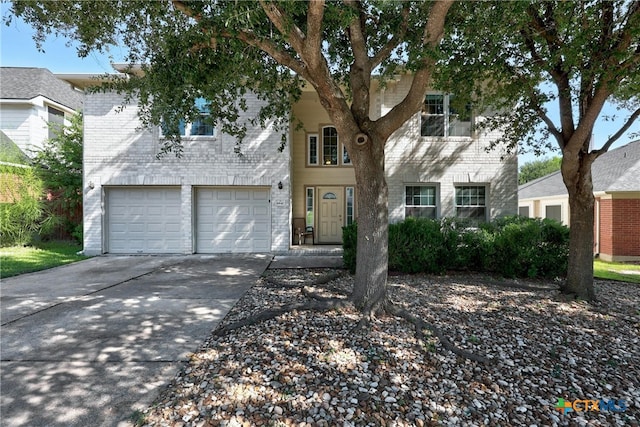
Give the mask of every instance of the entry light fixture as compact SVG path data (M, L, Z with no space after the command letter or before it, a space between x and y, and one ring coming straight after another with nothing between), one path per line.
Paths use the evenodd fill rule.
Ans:
M94 189L95 187L94 183L92 182L94 181L89 181L88 187L91 189Z
M277 185L278 189L282 190L283 189L283 185L282 181L279 181Z

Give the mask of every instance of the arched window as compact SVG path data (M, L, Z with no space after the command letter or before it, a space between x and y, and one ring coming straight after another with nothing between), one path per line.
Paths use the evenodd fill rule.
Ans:
M322 133L323 155L323 165L338 165L338 136L336 128L331 126L323 127Z

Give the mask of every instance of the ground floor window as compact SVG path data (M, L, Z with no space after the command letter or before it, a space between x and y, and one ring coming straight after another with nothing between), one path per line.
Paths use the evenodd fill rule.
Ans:
M545 206L545 218L555 220L559 222L562 222L562 206L560 205L549 205Z
M415 217L435 219L437 216L437 207L436 186L416 185L414 186L405 186L405 218L411 217Z
M455 186L455 199L456 217L461 218L467 218L479 221L486 221L486 186Z
M346 224L344 224L348 226L354 222L354 187L346 187Z
M308 187L306 190L306 226L311 228L314 224L314 193L315 189L312 187Z

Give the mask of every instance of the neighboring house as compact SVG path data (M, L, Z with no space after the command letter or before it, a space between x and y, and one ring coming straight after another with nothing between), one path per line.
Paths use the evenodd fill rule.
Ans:
M124 98L114 93L90 93L84 100L84 250L86 254L117 253L176 253L287 252L299 241L298 227L309 232L303 237L306 244L341 244L343 226L357 220L359 210L353 167L339 136L314 91L308 89L292 108L294 115L304 123L302 129L291 126L285 151L278 152L281 136L271 128L250 128L239 156L234 152L235 138L197 122L184 126L184 155L178 159L170 153L160 159L156 158L162 136L159 129L140 130L136 104L117 112ZM461 216L484 220L517 213L517 158L500 152L485 150L494 136L472 134L472 120L481 120L468 112L460 114L448 108L449 96L433 92L427 96L423 112L417 114L389 139L385 167L389 189L390 222L398 222L409 216L434 217ZM372 112L374 119L392 108L409 88L408 79L399 79L374 92ZM246 100L250 108L243 120L254 115L260 101L250 97Z
M34 152L43 147L43 142L53 136L48 124L53 123L63 125L68 117L82 108L83 93L73 87L69 82L59 79L47 69L39 68L11 67L0 67L0 130L20 148L27 156L33 156Z
M593 188L595 197L594 254L607 261L640 261L640 140L609 151L598 158L592 165ZM524 216L555 219L569 226L569 211L568 194L562 179L561 173L558 171L522 185L519 188L519 213Z

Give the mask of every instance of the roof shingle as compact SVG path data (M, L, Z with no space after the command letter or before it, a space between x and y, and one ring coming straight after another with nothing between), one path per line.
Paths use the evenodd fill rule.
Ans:
M5 99L23 99L27 100L32 99L38 96L43 96L51 100L74 110L78 110L82 108L83 93L72 88L70 84L55 77L49 70L42 68L16 67L0 67L0 98Z
M631 191L640 191L640 139L612 150L600 156L592 165L592 175L594 192ZM528 199L555 196L566 195L567 191L560 172L558 171L519 186L518 194L520 199Z

